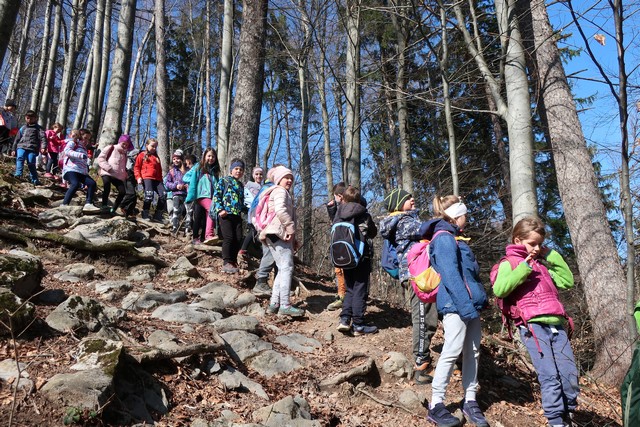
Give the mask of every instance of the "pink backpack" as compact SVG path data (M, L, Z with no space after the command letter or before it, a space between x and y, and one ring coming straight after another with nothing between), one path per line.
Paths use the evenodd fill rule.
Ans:
M272 221L275 216L275 211L268 211L268 201L269 201L271 192L277 187L275 185L267 189L263 193L259 195L259 200L258 204L255 209L254 216L252 219L252 223L258 232L260 232L265 229L268 224Z
M423 303L435 303L441 278L440 274L431 265L429 252L430 244L440 233L449 233L444 230L440 230L433 235L431 240L422 240L412 246L407 255L408 268L410 276L410 283L416 295Z

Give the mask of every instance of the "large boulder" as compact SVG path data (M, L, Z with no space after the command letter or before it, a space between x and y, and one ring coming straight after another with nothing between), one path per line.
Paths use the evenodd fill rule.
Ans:
M18 250L13 250L6 254L0 254L0 286L9 290L21 298L28 298L34 295L41 287L41 281L45 274L40 258L27 252Z
M178 283L187 282L201 277L197 269L185 256L180 256L176 261L169 269L166 274L168 280L173 283Z
M87 297L75 296L71 296L50 313L45 320L50 327L61 332L73 332L96 331L103 326L111 325L116 323L119 317L123 316L123 312L114 308L104 306L97 301Z
M101 244L118 240L134 240L133 238L137 228L136 224L121 217L116 217L106 220L95 220L92 216L91 222L75 227L69 237L77 238L80 234L82 239L90 241L95 244Z
M264 407L253 412L252 417L254 421L263 425L273 427L287 426L296 427L319 427L323 424L317 420L312 420L310 414L311 410L309 404L300 396L293 397L288 396L271 405Z

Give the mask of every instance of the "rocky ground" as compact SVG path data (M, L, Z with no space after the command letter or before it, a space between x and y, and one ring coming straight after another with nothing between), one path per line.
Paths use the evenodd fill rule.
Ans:
M192 246L186 238L175 238L161 225L81 214L81 207L55 208L64 193L53 181L39 189L10 177L11 166L0 164L0 223L0 394L0 419L3 425L37 426L70 424L85 425L236 426L246 425L291 426L425 426L424 402L430 395L430 385L416 385L411 379L411 320L407 310L374 287L366 318L381 329L377 335L354 337L337 332L338 313L324 310L333 297L331 278L317 274L318 268L299 266L295 274L301 283L293 300L308 313L298 321L265 314L266 302L250 293L255 262L242 263L239 275L221 275L219 247ZM497 332L486 332L482 344L479 402L492 426L543 426L539 388L525 356ZM603 385L584 374L577 426L620 426L619 394L615 388ZM447 403L455 410L463 397L459 373L455 373L449 388ZM443 341L439 331L432 344L436 357ZM487 323L497 315L487 310Z

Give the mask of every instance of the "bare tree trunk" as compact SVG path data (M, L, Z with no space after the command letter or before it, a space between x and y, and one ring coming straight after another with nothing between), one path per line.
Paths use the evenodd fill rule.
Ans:
M97 5L92 43L93 66L90 74L87 72L85 80L90 76L90 85L87 109L87 128L91 131L93 135L97 135L97 131L99 126L98 103L100 79L102 62L101 63L102 53L102 40L104 20L105 3L109 0L97 0Z
M360 89L358 80L360 67L360 0L346 0L345 17L347 32L346 67L346 98L347 102L346 115L345 144L345 171L344 181L348 184L361 188L361 173L360 104Z
M631 360L632 333L624 301L621 297L627 290L615 243L612 238L597 181L569 85L563 67L559 51L555 42L556 38L548 17L544 2L536 1L530 5L541 93L546 113L556 168L557 179L566 218L584 286L597 352L593 373L613 384L619 384Z
M20 8L21 2L20 0L7 0L0 2L0 68L4 61L4 57L12 35L14 27L16 23L18 13Z
M93 70L94 60L94 53L92 50L89 54L87 65L85 72L85 77L82 86L77 105L76 112L74 119L73 125L73 129L78 129L82 127L85 119L87 107L87 100L89 93L89 87L91 83L90 76Z
M104 20L104 28L102 38L102 60L98 100L97 111L97 115L98 119L102 117L104 105L107 81L109 75L111 44L111 36L112 28L111 23L112 19L113 3L112 1L106 0Z
M233 64L232 55L233 33L233 0L224 0L224 9L222 41L220 60L220 70L221 74L220 79L219 110L217 132L217 149L218 157L223 164L227 161L227 155L229 143L230 111L231 76Z
M168 169L168 150L169 136L167 106L167 80L166 59L164 22L165 10L164 0L155 0L155 7L154 11L155 17L155 35L156 57L156 103L157 125L158 155L161 161L163 172Z
M30 109L35 111L38 109L43 80L46 73L46 68L47 62L50 31L51 21L51 14L52 6L51 2L47 2L45 8L45 14L40 58L38 68L36 74L36 78L35 85L32 91L30 105Z
M320 105L322 117L323 140L324 144L324 158L327 195L330 196L333 190L333 168L331 151L330 120L327 102L325 68L324 59L320 59L319 68L316 77L318 94L320 99Z
M26 8L25 15L22 20L22 31L20 37L20 41L18 50L17 59L12 70L8 89L7 90L7 98L16 98L17 92L16 94L20 76L21 76L26 54L26 49L30 27L31 27L32 16L35 3L35 0L28 0Z
M60 89L60 98L58 107L56 120L66 127L68 117L69 103L71 98L72 90L73 75L75 71L78 48L79 33L84 31L84 28L80 29L78 27L79 18L86 6L86 0L73 0L73 11L71 21L71 26L64 63L63 74ZM47 125L41 120L40 125ZM94 57L94 69L96 64Z
M264 80L266 26L268 7L268 0L243 0L243 22L240 36L238 77L229 137L229 152L243 160L249 170L254 166L257 150ZM228 157L225 161L225 169L229 161Z
M136 87L135 83L141 63L143 53L150 38L151 32L155 25L155 17L152 16L149 26L141 42L138 47L131 77L132 84L129 84L127 96L126 119L123 133L129 134L131 130L131 125L133 116L132 109L134 88ZM142 97L141 93L140 97Z
M396 103L398 123L398 133L400 141L400 156L402 181L402 188L409 193L414 193L413 178L412 153L408 128L408 112L406 96L406 51L408 35L408 20L406 15L410 4L405 0L394 1L394 11L391 15L397 38L397 66L396 79Z
M62 6L60 1L56 6L55 13L55 17L53 35L48 57L47 70L42 95L40 99L39 112L39 124L45 127L47 127L49 117L50 103L52 97L56 67L56 59L61 28L62 14ZM63 123L63 128L66 126Z
M205 37L205 48L204 57L206 61L205 72L205 94L206 108L204 113L205 121L205 130L206 146L209 147L212 145L212 123L211 119L212 113L212 106L211 101L212 97L211 90L211 27L210 23L212 18L211 9L211 2L207 1L206 4L206 15L205 20L206 24L205 29L206 32Z
M502 185L497 189L497 193L503 207L506 224L503 229L509 229L512 224L512 210L509 162L508 154L504 139L504 132L503 125L499 116L492 113L490 117L496 144L496 150L499 160L502 177ZM484 86L489 110L493 111L497 110L496 104L489 87L486 83Z
M122 125L122 118L126 96L127 87L129 84L129 78L133 45L133 37L137 0L122 0L119 18L117 34L118 40L114 55L111 73L108 97L104 121L99 141L99 147L103 147L116 141Z
M339 140L340 156L340 162L341 160L340 168L342 175L342 181L345 181L346 173L346 161L345 156L346 148L346 131L345 133L346 123L345 116L342 102L343 98L343 93L339 84L335 83L332 89L335 104L337 113L337 120Z

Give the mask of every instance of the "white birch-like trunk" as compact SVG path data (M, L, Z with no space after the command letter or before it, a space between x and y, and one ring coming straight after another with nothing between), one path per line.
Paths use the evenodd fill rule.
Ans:
M92 50L89 54L87 65L85 72L85 77L82 86L78 101L72 129L80 129L83 125L86 114L87 106L87 100L89 92L89 88L91 81L90 76L92 72L93 68L94 60L94 53Z
M209 147L212 145L212 122L211 118L212 114L212 106L211 102L212 98L211 87L211 27L210 23L212 19L211 8L211 2L207 1L206 3L205 32L206 30L205 39L205 48L204 57L206 61L205 72L205 96L204 96L206 105L204 113L205 121L205 130L206 146Z
M11 38L19 10L21 1L19 0L7 0L0 2L0 68L4 61L4 57Z
M48 55L46 76L44 80L42 97L40 98L39 111L39 124L44 127L48 127L48 122L50 107L50 102L52 97L56 66L56 59L61 29L62 17L62 8L61 3L57 3L55 10L54 27L51 44ZM62 121L63 129L66 125Z
M71 98L72 92L73 75L75 71L78 50L76 49L78 44L79 32L85 29L78 30L78 22L84 8L87 0L73 0L73 9L70 27L69 38L67 44L67 50L65 55L63 73L61 82L58 108L56 117L56 121L61 123L65 128L68 120L69 103ZM46 123L41 121L40 124L43 125Z
M111 38L112 28L111 23L112 19L113 3L112 1L107 0L105 7L104 21L102 39L102 59L100 80L97 109L97 117L101 119L103 113L108 76L109 76L111 45Z
M156 105L157 125L158 155L161 161L163 173L168 170L169 161L168 156L169 133L167 109L167 78L165 40L165 23L164 25L165 7L164 0L155 0L155 6L154 10L155 18L155 36L156 58L156 68L155 72L156 82Z
M50 40L51 15L52 7L51 3L47 2L45 9L45 14L43 30L43 36L41 44L40 58L36 74L35 86L34 87L31 94L30 109L35 111L38 109L40 97L42 90L43 80L45 76L48 54L48 48Z
M361 188L361 148L360 127L361 123L360 108L360 89L358 80L359 76L360 62L360 0L346 0L345 18L347 30L346 71L346 100L345 159L344 181L350 185Z
M110 80L108 97L104 121L100 135L99 143L99 147L103 147L116 141L122 125L122 118L126 96L127 87L129 83L133 42L133 37L137 0L122 0L118 24L117 36L118 40L114 54Z
M230 116L230 96L232 83L231 78L233 63L232 57L233 39L233 0L224 0L224 10L222 40L220 60L220 79L219 108L217 132L217 149L218 157L223 165L226 160L229 142Z
M91 131L93 135L97 135L97 129L99 125L98 106L99 89L102 61L101 63L102 53L102 40L104 20L105 3L109 0L97 0L97 5L92 43L93 67L92 65L91 73L87 72L85 80L90 77L90 83L87 110L86 118L87 128Z
M22 74L26 53L26 49L29 32L31 26L33 10L35 4L35 0L29 0L26 8L25 15L22 20L22 31L20 37L20 41L17 55L17 59L12 69L9 85L6 98L17 98L17 90L19 83L19 79Z
M152 30L155 25L155 18L152 16L149 26L141 42L138 46L131 76L131 82L133 83L128 86L125 120L125 125L123 129L123 134L130 134L133 117L132 111L134 90L136 87L135 83L138 75L143 53L150 38ZM139 97L142 98L142 92ZM141 87L145 87L142 84L141 82Z

